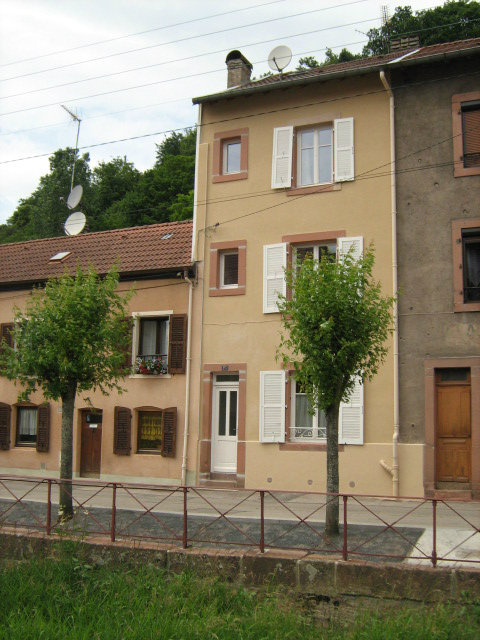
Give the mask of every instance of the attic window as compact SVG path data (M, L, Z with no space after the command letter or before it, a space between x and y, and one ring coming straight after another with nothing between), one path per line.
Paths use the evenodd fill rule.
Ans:
M71 252L70 251L66 251L64 252L60 252L56 254L50 258L50 262L58 262L62 261L69 256Z
M173 235L173 233L167 233L160 237L162 238L159 239L163 240L170 239Z

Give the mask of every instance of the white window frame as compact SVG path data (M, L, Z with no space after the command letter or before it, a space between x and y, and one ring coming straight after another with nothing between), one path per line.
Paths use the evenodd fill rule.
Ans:
M313 247L313 259L319 262L320 258L319 253L319 248L321 247L335 244L335 259L338 255L338 243L335 239L331 241L323 241L307 242L299 244L295 243L292 245L294 250L294 263L296 268L297 262L296 255L297 249Z
M296 405L296 381L294 377L291 377L290 391L291 389L290 398L290 423L289 427L290 431L290 442L313 442L326 443L326 435L320 437L318 434L318 422L319 414L317 407L313 416L312 415L312 436L302 436L296 437L295 432L297 427L295 423ZM314 430L316 432L316 436L313 435Z
M136 358L138 357L138 353L140 337L140 321L142 318L149 319L160 319L164 318L168 319L168 323L170 323L170 318L173 314L173 310L161 310L159 311L136 312L132 313L133 323L132 346L131 356L132 366L132 374L128 377L133 378L159 378L163 379L171 377L171 374L149 375L134 373ZM168 353L169 341L167 338L167 361L168 359Z
M238 278L239 274L237 265L237 283L233 284L224 284L225 264L225 255L235 255L239 256L239 252L237 248L236 250L228 250L220 252L219 257L219 289L234 289L238 288Z
M303 187L320 185L325 184L332 184L334 180L334 150L333 127L331 124L326 124L297 130L297 187ZM330 131L330 144L320 146L330 146L330 179L326 181L320 182L319 178L318 131ZM314 136L313 149L313 182L305 183L302 182L302 146L301 142L303 133L313 132Z
M229 175L236 174L241 172L241 161L242 143L241 138L230 138L222 141L222 175ZM228 169L228 146L233 145L238 144L240 151L240 153L238 169L230 171Z

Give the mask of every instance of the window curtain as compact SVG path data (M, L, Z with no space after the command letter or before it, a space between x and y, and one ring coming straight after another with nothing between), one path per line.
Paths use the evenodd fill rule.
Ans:
M18 409L18 431L20 436L29 436L36 435L37 425L37 408L27 408L23 407Z

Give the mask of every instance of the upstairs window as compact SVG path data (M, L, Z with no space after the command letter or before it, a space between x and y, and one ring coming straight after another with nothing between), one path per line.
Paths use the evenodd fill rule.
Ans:
M37 438L37 408L29 407L18 407L17 412L17 435L16 444L19 445L35 446Z
M452 97L452 124L453 140L454 162L454 176L459 177L475 175L480 175L480 91L461 94L457 94Z
M137 356L137 361L141 360L143 367L147 369L148 373L167 373L168 352L169 318L140 318L140 332Z
M297 186L304 186L331 183L333 180L333 135L331 126L324 126L303 130L299 130L297 134Z
M229 288L238 287L238 250L236 251L232 251L220 253L220 288Z
M295 266L299 269L304 259L308 256L316 260L320 261L324 255L327 257L329 261L335 261L337 250L337 242L328 242L324 243L295 246Z
M241 142L239 138L234 140L227 140L223 142L222 154L223 158L223 173L224 175L228 174L239 173L241 169Z
M476 302L480 302L480 228L473 228L471 229L462 229L462 236L463 266L463 297L465 303Z

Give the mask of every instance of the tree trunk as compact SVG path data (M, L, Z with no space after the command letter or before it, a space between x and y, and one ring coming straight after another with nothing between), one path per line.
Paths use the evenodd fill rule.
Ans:
M332 494L338 494L339 490L338 439L339 403L329 407L326 412L327 446L327 493ZM339 501L338 496L328 496L328 503L326 508L325 536L333 536L339 534Z
M66 393L62 395L62 411L61 444L60 478L65 481L60 484L59 507L59 515L61 520L70 519L73 515L72 488L73 450L73 426L74 406L76 391L76 383L70 387Z

